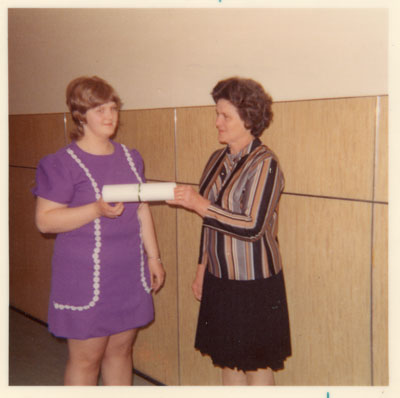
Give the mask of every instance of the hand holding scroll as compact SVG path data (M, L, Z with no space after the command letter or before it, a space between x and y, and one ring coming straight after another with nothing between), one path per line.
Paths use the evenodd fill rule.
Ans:
M210 201L202 196L197 192L191 186L187 185L178 185L174 190L174 199L165 201L169 204L181 206L189 210L193 210L202 217L204 217L206 213L207 209L210 204Z
M124 207L123 203L119 202L114 205L113 206L107 203L101 198L96 202L98 217L102 216L110 218L116 218L120 216L123 213Z

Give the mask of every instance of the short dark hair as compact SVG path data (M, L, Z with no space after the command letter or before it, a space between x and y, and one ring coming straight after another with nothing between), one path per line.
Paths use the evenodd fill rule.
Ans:
M104 80L96 76L90 77L82 76L71 81L68 85L66 91L66 102L76 127L70 134L71 139L76 140L82 137L84 133L83 128L83 124L86 123L86 112L90 109L104 104L108 102L115 102L119 110L122 104L120 99L112 86Z
M250 130L253 136L259 137L272 121L273 117L273 113L271 108L272 102L272 98L265 91L261 84L251 79L232 77L227 79L219 81L213 89L211 94L215 102L221 99L227 100L235 106L246 128Z

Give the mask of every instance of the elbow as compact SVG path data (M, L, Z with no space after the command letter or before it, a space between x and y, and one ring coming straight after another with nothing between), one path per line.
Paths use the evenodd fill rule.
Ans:
M268 219L262 221L261 223L261 220L258 221L249 228L248 228L244 234L245 235L244 239L253 242L260 240L265 234L268 229L269 221Z
M49 226L43 218L42 216L36 215L35 219L35 223L38 230L42 233L50 233L52 232Z
M48 233L50 232L48 228L47 228L45 224L43 224L36 222L36 226L39 231L40 232L44 234Z
M239 239L246 240L244 241L254 242L259 240L265 235L266 229L265 225L256 224L249 228L238 229L237 231L237 235Z
M245 234L242 235L241 238L248 241L253 242L260 240L264 234L262 230L258 231L249 231Z

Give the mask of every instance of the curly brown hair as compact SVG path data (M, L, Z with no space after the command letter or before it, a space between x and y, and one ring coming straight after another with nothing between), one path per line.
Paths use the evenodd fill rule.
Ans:
M115 102L119 110L121 108L122 104L120 99L113 87L104 80L96 76L90 77L82 76L71 81L68 85L66 91L66 102L71 114L73 120L75 124L75 129L70 132L70 136L72 140L79 140L84 135L83 126L86 122L86 112L91 109L109 102Z
M219 81L213 89L211 94L216 104L221 99L227 100L235 106L246 128L250 130L253 136L259 137L272 121L273 117L273 113L271 108L272 104L272 98L265 91L261 84L251 79L236 77L232 77L227 79Z

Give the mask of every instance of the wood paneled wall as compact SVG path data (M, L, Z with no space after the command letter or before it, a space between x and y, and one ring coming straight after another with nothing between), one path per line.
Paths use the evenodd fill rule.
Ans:
M388 151L387 96L274 103L274 122L261 139L278 154L285 173L286 185L280 208L280 237L289 305L292 337L293 355L287 360L285 370L276 373L276 382L281 385L388 385L388 342L387 223L388 199L387 172ZM199 302L194 299L191 290L198 254L201 220L195 214L158 203L151 205L167 276L165 287L155 296L156 318L154 323L141 331L134 348L134 367L167 385L221 385L220 370L193 348ZM63 114L10 116L10 304L46 322L53 236L44 236L37 232L33 224L34 199L30 193L38 160L47 153L54 152L68 142L67 133L72 122L67 114L65 130ZM214 125L215 107L188 108L121 111L119 132L116 140L138 149L144 158L147 179L191 184L196 187L203 167L210 154L219 146Z

